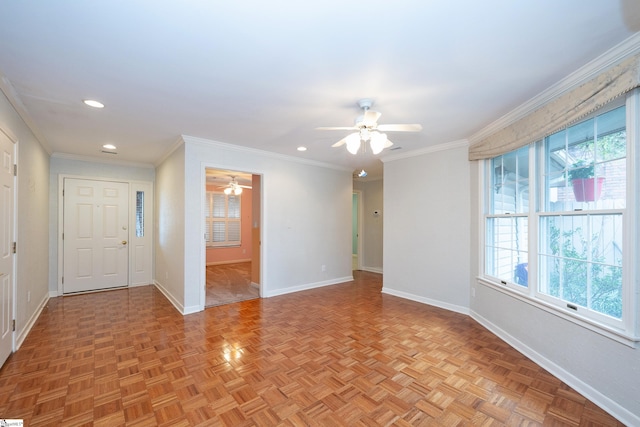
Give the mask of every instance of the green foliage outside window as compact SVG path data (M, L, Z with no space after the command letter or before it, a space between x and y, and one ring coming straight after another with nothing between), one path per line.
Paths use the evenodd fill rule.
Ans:
M599 235L594 233L591 237L591 245L584 236L581 228L576 228L562 233L558 227L551 225L550 230L550 246L551 252L554 257L549 274L548 293L553 296L563 299L570 302L616 318L622 318L622 265L606 265L604 257L597 251ZM588 262L588 249L592 247L591 260ZM589 290L589 272L591 276L591 285Z

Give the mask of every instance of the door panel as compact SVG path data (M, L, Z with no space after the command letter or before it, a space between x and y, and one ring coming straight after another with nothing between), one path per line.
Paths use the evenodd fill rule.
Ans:
M13 214L14 210L14 143L0 130L0 151L1 155L0 174L0 227L0 348L0 364L1 366L13 350L13 300L14 256L13 252L14 230Z
M128 285L128 183L64 178L64 216L63 225L64 233L63 290L65 294L124 286Z

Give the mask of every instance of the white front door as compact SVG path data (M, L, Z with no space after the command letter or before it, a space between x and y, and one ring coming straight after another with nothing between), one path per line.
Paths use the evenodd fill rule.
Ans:
M13 213L14 205L14 144L1 130L0 133L0 210L0 299L0 367L13 350L13 287L14 255L13 251L14 231Z
M127 286L128 282L128 217L129 183L65 178L64 183L63 256L63 294Z

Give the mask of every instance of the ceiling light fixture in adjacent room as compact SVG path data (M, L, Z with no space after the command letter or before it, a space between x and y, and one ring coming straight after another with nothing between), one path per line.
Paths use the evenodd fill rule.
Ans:
M242 193L243 189L237 182L235 177L232 177L232 179L228 186L223 190L226 195L231 195L232 193L235 195L239 195Z
M298 146L300 147L297 147L297 151L298 151L302 152L307 151L307 147L302 146Z
M111 144L104 144L102 147L105 149L111 150L115 150L117 147L115 145Z

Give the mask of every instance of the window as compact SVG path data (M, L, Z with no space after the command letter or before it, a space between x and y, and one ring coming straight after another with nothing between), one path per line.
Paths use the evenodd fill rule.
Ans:
M241 195L229 195L219 192L208 192L206 193L205 214L205 239L208 246L220 247L233 246L239 246L241 243Z
M626 106L619 102L616 108L609 107L583 121L527 146L486 161L485 198L484 275L490 282L515 291L524 296L597 324L611 326L624 331L632 328L632 302L624 300L633 296L631 291L633 266L626 265L623 249L633 247L626 239L633 239L634 232L632 222L627 222L627 194L633 186L627 183L627 163Z
M623 217L626 204L626 138L625 107L623 106L572 126L547 138L543 145L544 160L543 189L542 196L544 200L539 217L540 242L539 255L539 293L551 301L564 304L572 310L589 312L594 317L607 321L601 315L618 320L622 319L622 255Z
M136 191L136 206L135 210L136 226L136 237L144 237L144 191Z
M528 286L528 243L529 183L529 146L495 158L491 160L491 168L493 181L488 195L489 203L489 211L486 222L486 273L495 277L505 284L516 284L520 286Z

